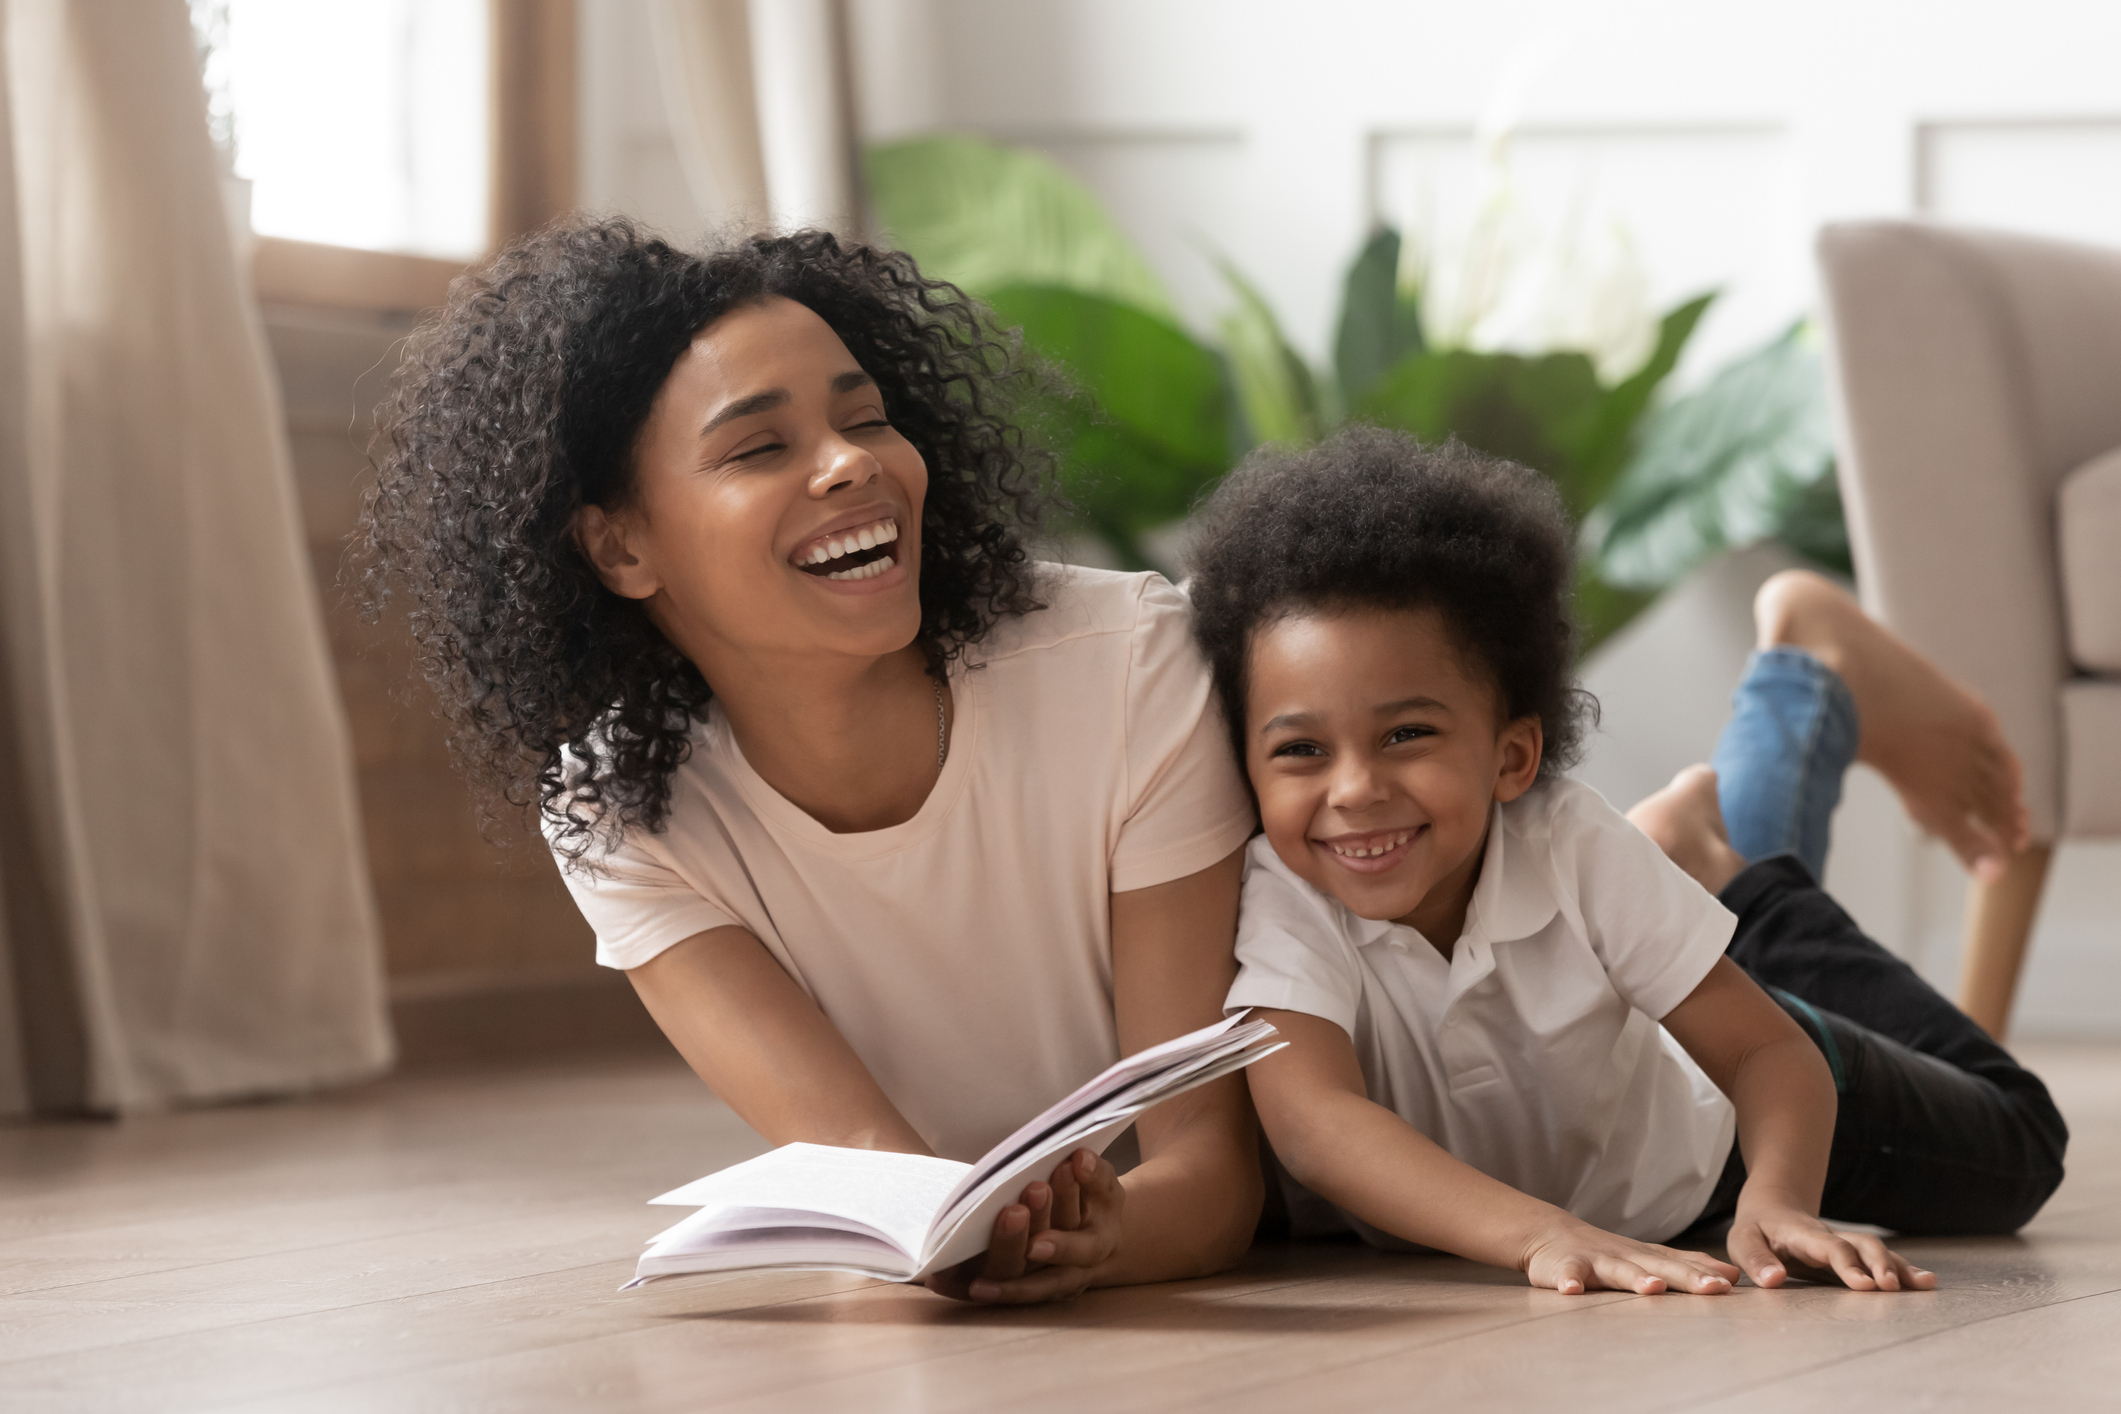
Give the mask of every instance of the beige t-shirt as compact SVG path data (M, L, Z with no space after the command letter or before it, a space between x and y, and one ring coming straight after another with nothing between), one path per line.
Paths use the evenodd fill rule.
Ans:
M877 831L835 835L775 791L748 765L718 709L696 729L692 756L674 773L670 821L660 834L633 830L594 871L569 870L566 881L597 935L600 964L631 969L693 934L735 924L754 934L832 1021L903 1115L940 1155L970 1162L1037 1112L1118 1059L1112 1000L1109 895L1175 880L1214 864L1246 841L1254 821L1181 594L1159 576L1041 566L1038 595L1049 607L1001 624L950 671L955 711L948 761L928 799L910 822Z

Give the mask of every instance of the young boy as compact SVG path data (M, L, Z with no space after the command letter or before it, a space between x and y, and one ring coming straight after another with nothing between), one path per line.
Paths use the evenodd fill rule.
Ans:
M1722 1293L1742 1274L1776 1287L1795 1263L1864 1290L1928 1289L1936 1281L1867 1234L1836 1232L1820 1213L1910 1231L2012 1231L2059 1183L2066 1130L2038 1081L1848 920L1815 886L1834 797L1862 733L1848 689L1825 664L1789 647L1757 655L1718 759L1733 820L1745 820L1761 859L1749 866L1723 840L1710 773L1698 770L1643 807L1645 820L1721 901L1590 789L1567 779L1591 702L1572 685L1569 526L1543 477L1454 445L1424 449L1397 435L1362 428L1302 453L1267 452L1232 476L1204 512L1191 589L1197 621L1265 826L1250 848L1230 1009L1257 1008L1291 1043L1248 1073L1263 1126L1290 1175L1354 1219L1359 1230L1520 1269L1539 1287ZM1692 1227L1729 1220L1732 1264L1657 1244Z

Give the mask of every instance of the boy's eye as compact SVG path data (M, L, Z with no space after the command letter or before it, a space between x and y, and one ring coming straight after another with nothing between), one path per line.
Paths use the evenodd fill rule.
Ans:
M1273 758L1288 757L1315 757L1325 754L1317 744L1306 741L1298 741L1284 744L1274 749L1270 754Z
M864 421L850 425L848 431L871 429L888 428L892 425L887 418L879 417Z
M1410 724L1394 728L1386 738L1386 745L1404 744L1408 742L1435 735L1435 730L1427 726Z

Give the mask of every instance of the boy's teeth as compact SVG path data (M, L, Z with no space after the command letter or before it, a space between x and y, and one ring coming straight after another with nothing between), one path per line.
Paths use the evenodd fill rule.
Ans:
M1345 857L1366 858L1379 856L1405 843L1409 837L1407 832L1401 832L1388 842L1369 847L1352 847L1330 846L1337 853Z

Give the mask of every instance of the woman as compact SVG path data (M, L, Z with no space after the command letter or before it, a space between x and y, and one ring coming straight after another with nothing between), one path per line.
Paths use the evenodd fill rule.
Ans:
M1019 535L1036 513L1041 466L996 402L1020 381L1008 351L956 289L921 278L909 259L807 232L684 254L619 220L581 220L533 236L454 285L448 307L413 339L389 407L377 483L364 518L373 606L394 582L410 592L412 627L462 761L505 799L535 808L607 965L625 968L652 1016L705 1082L766 1138L971 1158L1121 1055L1217 1020L1230 979L1241 850L1254 824L1178 594L1160 579L1030 564ZM1132 1172L1081 1151L998 1217L988 1253L931 1283L951 1296L1013 1303L1222 1270L1245 1250L1262 1202L1253 1120L1234 1076L1145 1113Z

